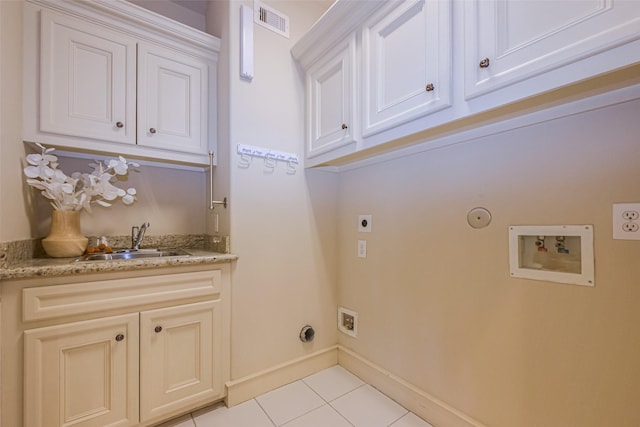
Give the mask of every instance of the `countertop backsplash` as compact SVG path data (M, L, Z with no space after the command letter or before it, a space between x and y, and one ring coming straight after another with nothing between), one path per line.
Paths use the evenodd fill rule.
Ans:
M27 239L27 240L8 242L0 242L0 268L7 268L12 265L17 264L31 258L44 256L44 251L41 244L41 239Z
M162 235L158 236L150 235L146 235L141 248L168 248L191 249L200 249L225 254L230 254L230 241L229 236L216 236L201 234L203 235ZM42 238L8 242L0 242L0 269L9 267L34 258L47 258L41 243ZM110 247L119 249L131 247L131 236L105 236ZM95 240L98 236L88 236L90 242Z

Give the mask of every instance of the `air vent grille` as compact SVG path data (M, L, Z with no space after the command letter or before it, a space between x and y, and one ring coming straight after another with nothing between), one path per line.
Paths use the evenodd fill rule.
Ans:
M254 0L254 21L258 24L275 32L285 37L289 38L289 17L273 8L268 6L258 0Z

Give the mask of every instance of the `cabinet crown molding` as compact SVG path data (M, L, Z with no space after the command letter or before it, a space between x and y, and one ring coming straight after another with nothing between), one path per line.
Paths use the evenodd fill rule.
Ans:
M188 44L197 48L216 55L220 52L221 42L219 38L163 16L124 0L27 0L30 3L73 15L80 15L85 19L91 19L98 23L111 27L115 27L140 39L152 40L157 42L157 36L169 38L181 43L187 42Z
M305 69L329 49L353 31L357 29L365 19L389 1L382 0L370 0L366 1L352 0L337 0L319 19L305 35L301 37L291 49L292 55Z

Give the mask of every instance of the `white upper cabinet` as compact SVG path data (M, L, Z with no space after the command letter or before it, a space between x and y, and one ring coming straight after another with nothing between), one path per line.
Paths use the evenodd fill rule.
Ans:
M29 0L24 3L24 141L41 143L71 152L84 152L199 165L209 165L209 151L216 152L217 110L216 79L220 39L155 14L124 0L69 2L49 0Z
M363 138L433 112L450 105L450 55L451 45L449 6L446 2L418 0L407 0L402 2L391 2L372 16L364 25L362 35L363 73Z
M41 82L40 127L42 131L63 135L93 138L122 143L135 144L136 98L135 94L136 78L135 72L136 52L135 40L106 29L96 31L95 26L77 19L43 10L42 15L41 49Z
M508 85L524 81L530 77L544 73L618 47L640 38L640 1L590 0L525 1L519 0L466 0L464 4L465 22L465 94L468 99ZM594 64L584 64L577 73L566 75L566 79L578 79L622 67L634 59L621 54ZM531 87L530 92L540 92L547 88ZM561 76L559 82L564 83Z
M307 143L305 167L340 166L399 149L434 141L444 135L464 134L486 124L491 112L491 121L510 118L520 109L507 107L521 101L526 102L529 113L550 106L542 95L556 90L559 103L572 90L574 98L590 98L595 92L607 90L607 78L616 79L620 85L627 85L622 70L640 66L640 0L466 0L457 2L450 0L374 0L363 2L337 0L292 49L292 55L307 72ZM351 94L337 84L347 57L336 47L345 45L355 37L355 99L351 102L348 98ZM339 133L336 127L344 115L343 105L348 105L348 100L354 108L349 132ZM580 84L591 78L596 87Z
M356 98L355 73L356 50L355 43L355 36L351 36L344 42L340 44L329 54L310 68L307 74L307 142L307 156L311 157L346 145L355 141L353 131L355 127L355 102Z
M208 72L209 64L174 51L155 46L140 44L138 52L138 144L144 146L197 153L207 153L207 114Z

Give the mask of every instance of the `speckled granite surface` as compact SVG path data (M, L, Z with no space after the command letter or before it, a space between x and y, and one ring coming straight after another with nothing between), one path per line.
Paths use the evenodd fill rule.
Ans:
M0 269L4 268L31 258L39 254L42 256L43 252L39 239L31 239L29 240L10 242L6 242L0 243Z
M59 276L105 272L125 271L138 270L144 268L153 268L210 264L222 262L230 262L236 260L237 256L229 253L229 238L199 235L178 236L146 236L143 247L177 248L186 250L190 255L185 257L170 257L144 258L132 260L102 261L93 261L77 262L75 258L50 258L41 256L42 250L37 239L15 242L0 243L0 279L13 279L48 276ZM109 244L115 248L130 247L130 236L107 236Z

